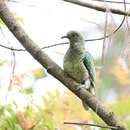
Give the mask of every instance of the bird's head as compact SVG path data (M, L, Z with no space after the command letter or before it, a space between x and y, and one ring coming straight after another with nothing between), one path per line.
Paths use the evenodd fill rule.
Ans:
M82 42L83 41L83 37L82 36L79 32L75 31L69 31L66 36L61 37L64 38L68 38L71 44L72 43L73 44L77 42Z

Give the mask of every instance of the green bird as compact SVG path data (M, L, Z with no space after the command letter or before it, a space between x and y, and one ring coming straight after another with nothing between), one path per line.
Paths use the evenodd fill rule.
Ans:
M95 95L95 81L96 73L94 64L93 59L93 58L89 52L85 50L85 44L84 40L82 36L79 32L75 31L69 31L66 36L61 37L64 38L68 38L70 42L70 44L69 48L66 53L64 57L64 62L63 64L64 70L68 75L69 76L76 81L81 84L83 85L79 86L78 86L77 90L82 87L85 87L86 89L87 90L94 95ZM85 101L84 103L83 101L83 105L85 109L86 110L90 109L89 108Z

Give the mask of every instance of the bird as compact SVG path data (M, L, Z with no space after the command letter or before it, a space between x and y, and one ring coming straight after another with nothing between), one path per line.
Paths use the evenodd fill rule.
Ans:
M95 69L94 62L92 55L86 50L85 46L85 42L83 37L79 32L75 31L70 31L64 36L60 38L67 38L69 41L69 47L64 57L63 64L64 72L74 80L79 83L83 85L79 86L78 87L78 88L82 88L83 87L93 95L95 95L96 92L95 87L95 83L96 73ZM82 103L84 107L85 110L89 110L89 108L86 102L84 101L82 101Z

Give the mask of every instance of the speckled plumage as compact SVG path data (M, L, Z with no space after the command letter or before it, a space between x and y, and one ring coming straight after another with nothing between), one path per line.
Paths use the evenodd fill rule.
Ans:
M66 38L68 38L70 42L70 44L69 48L66 53L64 57L64 65L63 63L64 70L68 75L79 83L84 84L86 80L90 79L90 83L91 85L89 87L87 86L88 89L87 90L93 94L94 94L95 88L95 69L93 61L93 58L89 52L85 50L85 47L83 38L80 33L79 33L75 31L70 31L69 33L68 31ZM87 104L83 102L83 104L86 110L88 109L88 108Z

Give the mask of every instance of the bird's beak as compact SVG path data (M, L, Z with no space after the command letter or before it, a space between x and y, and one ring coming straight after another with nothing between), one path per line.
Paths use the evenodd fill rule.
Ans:
M69 38L66 36L62 36L61 39L65 38Z

